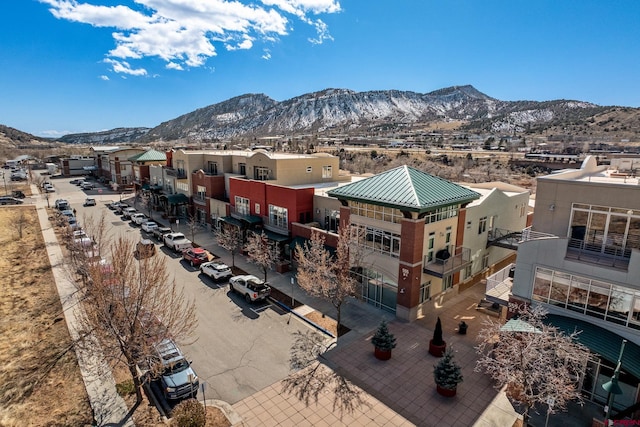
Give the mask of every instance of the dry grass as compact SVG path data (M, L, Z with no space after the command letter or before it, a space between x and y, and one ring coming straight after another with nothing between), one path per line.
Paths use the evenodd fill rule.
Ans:
M0 426L79 426L91 424L91 412L86 392L73 350L69 352L71 341L61 308L35 209L31 206L0 208L0 266L3 277L0 298L0 388ZM19 239L15 224L20 211L25 211L23 237Z
M330 332L335 336L337 336L337 322L333 319L317 311L313 311L305 315L306 318Z

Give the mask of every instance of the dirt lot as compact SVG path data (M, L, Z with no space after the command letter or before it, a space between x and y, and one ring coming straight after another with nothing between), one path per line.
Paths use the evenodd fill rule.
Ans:
M0 267L3 277L0 298L0 389L0 426L82 426L91 424L91 411L74 352L69 350L71 341L64 318L34 207L1 207L0 210ZM23 224L23 237L19 238L18 224Z

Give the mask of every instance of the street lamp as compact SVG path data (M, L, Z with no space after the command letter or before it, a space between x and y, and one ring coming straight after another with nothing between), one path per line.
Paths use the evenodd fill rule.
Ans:
M623 339L621 346L620 352L615 370L613 375L610 381L602 385L603 389L608 392L608 402L605 408L605 418L604 422L605 426L613 425L610 419L610 415L615 395L619 395L623 393L623 392L618 383L618 379L619 373L621 366L621 361L627 341L626 339Z

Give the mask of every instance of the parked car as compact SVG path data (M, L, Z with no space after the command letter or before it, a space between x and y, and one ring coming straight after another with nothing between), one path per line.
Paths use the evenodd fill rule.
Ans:
M12 192L12 196L15 198L17 198L22 199L26 197L22 190L13 190Z
M181 252L192 247L192 242L185 237L183 233L174 232L168 233L163 236L164 245L169 249L173 250L175 252Z
M172 232L172 229L168 227L158 227L152 230L153 237L157 240L161 242L163 241L164 235Z
M158 367L150 370L159 373L159 379L164 396L168 400L176 400L188 397L196 398L199 386L199 379L186 358L175 342L170 339L165 339L154 346L155 352L148 365Z
M84 183L87 182L84 178L80 178L74 181L77 181L74 184L78 186L80 186Z
M156 249L155 245L151 240L147 239L141 239L137 244L134 252L134 256L139 259L151 257L156 254Z
M144 214L140 214L142 215L135 215L135 217L132 217L132 221L136 224L141 226L141 224L152 220Z
M52 185L48 184L50 185L46 185L43 187L46 193L47 193L55 192L55 188Z
M126 203L120 202L116 202L112 204L114 212L119 215L121 215L123 210L124 209L128 207L129 207Z
M126 220L129 220L134 213L137 213L137 210L134 208L130 207L126 207L122 209L122 218Z
M141 224L141 229L146 232L148 233L152 233L154 229L158 228L158 224L154 221L146 221Z
M199 266L205 262L209 261L209 253L202 248L191 248L185 249L182 253L182 259L190 263L191 267Z
M73 217L68 218L68 225L71 230L78 230L81 228L79 222L78 224L76 217L75 219L75 216Z
M59 210L61 211L66 210L71 210L70 205L68 201L64 199L57 199L55 202L54 206Z
M230 290L244 296L245 300L249 303L266 299L270 295L271 291L270 286L262 280L253 275L241 275L232 277L229 281Z
M130 213L130 218L131 222L137 225L139 225L143 222L148 220L148 218L144 213L136 212L131 214Z
M94 189L95 187L95 185L93 183L85 181L80 186L82 190L87 190Z
M94 198L86 198L84 204L82 205L86 207L89 206L96 206L96 199Z
M7 196L1 196L0 199L0 205L8 205L13 204L13 205L17 204L21 204L24 202L21 200L13 197Z
M219 261L209 261L211 262L206 262L200 265L200 271L205 275L209 277L215 281L227 279L233 276L231 268L225 264Z

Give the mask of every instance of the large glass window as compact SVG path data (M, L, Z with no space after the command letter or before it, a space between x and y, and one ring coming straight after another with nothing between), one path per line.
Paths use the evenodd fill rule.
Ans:
M532 294L532 299L544 303L551 304L611 322L640 330L640 290L625 287L566 273L538 267L536 269Z
M400 210L382 206L363 203L355 201L349 201L349 205L351 214L375 219L387 222L401 223L403 216Z
M288 212L287 208L279 207L280 206L269 205L269 223L274 226L282 228L288 228Z
M322 178L331 178L332 176L332 166L323 166L322 171Z
M632 248L640 249L640 213L623 208L578 204L572 204L572 215L569 233L570 241L570 247L578 248L589 251L601 252L608 255L629 257Z
M268 168L264 167L255 167L254 170L254 179L256 180L265 181L269 179L270 172Z
M237 213L241 215L250 215L250 203L249 199L239 196L235 196L235 208Z
M432 282L428 281L423 283L420 286L420 303L423 303L429 300L430 300L430 291L431 283Z
M455 217L458 215L459 205L453 205L451 206L443 207L427 213L425 217L425 223L427 224L447 219Z
M387 231L374 228L369 226L359 225L354 225L351 232L354 237L360 236L364 237L360 243L363 247L377 251L393 257L399 257L400 247L400 235L398 234Z
M196 197L201 200L205 200L206 194L206 188L207 187L198 185L197 188L197 195Z

